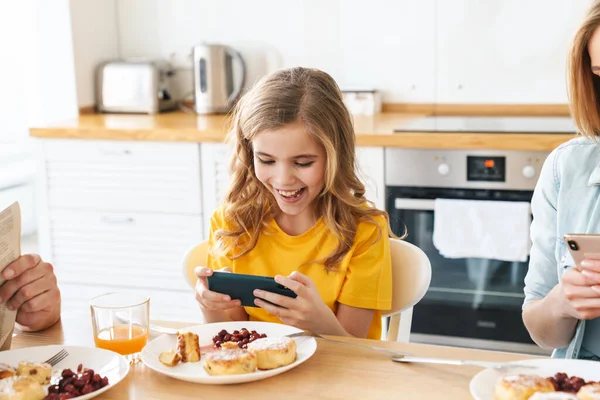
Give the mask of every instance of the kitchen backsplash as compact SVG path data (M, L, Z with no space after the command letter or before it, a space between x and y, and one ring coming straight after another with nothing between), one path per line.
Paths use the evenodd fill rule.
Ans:
M98 41L98 32L91 33L85 20L93 17L89 7L102 8L101 18L117 29L116 39L105 38L103 44L112 42L112 48L100 47L104 59L113 53L126 57L160 57L171 59L178 69L177 83L182 94L192 92L191 62L188 55L194 45L204 41L231 45L242 53L248 68L247 78L248 84L276 68L300 65L322 68L331 73L344 89L376 88L382 91L383 102L464 103L566 103L565 66L569 41L591 0L553 0L550 5L546 0L496 0L492 2L476 0L299 0L230 0L101 0L102 5L92 0L71 0L76 65L78 73L79 101L80 105L91 104L90 67L92 47L85 44ZM115 9L113 22L107 11Z

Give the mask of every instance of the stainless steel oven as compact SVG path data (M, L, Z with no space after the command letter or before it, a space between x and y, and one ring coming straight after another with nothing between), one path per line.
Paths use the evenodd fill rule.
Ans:
M432 280L429 290L421 302L414 307L411 341L548 354L534 345L524 327L521 317L524 281L529 262L509 262L498 260L473 258L447 259L433 246L434 203L437 198L512 201L530 201L542 165L549 152L482 150L441 150L386 148L385 156L386 209L390 215L391 229L399 236L407 229L406 240L420 247L430 258L432 266Z

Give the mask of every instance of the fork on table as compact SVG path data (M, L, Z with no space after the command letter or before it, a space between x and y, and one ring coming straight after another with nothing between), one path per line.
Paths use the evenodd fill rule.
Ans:
M334 343L373 350L394 356L409 356L409 354L402 352L380 347L366 345L350 342L327 338L315 333L308 331L304 331L286 335L286 336L291 338L304 337L311 337L325 341Z
M287 335L286 336L291 338L300 337L312 337L326 341L346 345L370 349L385 353L393 356L392 360L396 362L413 363L431 363L457 365L472 365L486 368L490 368L501 371L518 368L525 369L535 369L538 367L530 365L506 362L492 362L451 359L427 357L415 357L405 353L379 347L366 345L326 338L318 334L307 331L303 331Z
M427 357L400 356L402 355L391 358L394 362L415 363L431 363L436 364L461 365L480 366L478 367L488 368L500 371L504 371L514 369L535 369L539 368L536 366L511 362L492 362L468 360Z
M62 349L54 355L45 361L43 362L49 364L52 366L54 366L66 358L69 354L67 350L66 349Z

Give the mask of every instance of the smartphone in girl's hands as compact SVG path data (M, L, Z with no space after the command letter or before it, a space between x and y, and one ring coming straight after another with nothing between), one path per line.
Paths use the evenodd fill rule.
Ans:
M251 307L257 307L254 303L255 297L253 293L255 289L258 289L294 298L297 296L295 292L276 282L272 277L222 272L215 271L211 276L207 277L208 287L210 291L228 295L234 300L241 300L242 306Z

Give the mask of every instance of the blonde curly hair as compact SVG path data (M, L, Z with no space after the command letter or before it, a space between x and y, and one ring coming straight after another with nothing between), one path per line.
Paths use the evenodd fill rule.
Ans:
M382 216L388 220L388 235L392 235L387 213L374 207L365 197L365 187L358 178L355 156L355 134L351 117L342 100L341 91L332 77L325 72L315 69L297 67L278 71L263 78L249 92L244 95L233 110L232 128L228 139L235 145L231 164L232 180L223 205L224 220L231 225L230 229L221 229L215 232L216 247L233 259L243 256L254 248L260 234L279 210L274 196L258 179L255 172L252 140L264 130L274 130L299 121L304 124L308 133L324 147L326 155L325 184L322 193L315 198L317 215L322 216L325 224L338 239L338 247L324 260L313 260L317 262L324 261L325 269L333 271L351 248L359 223L365 221L377 225L379 230L378 241L382 233L373 217Z

